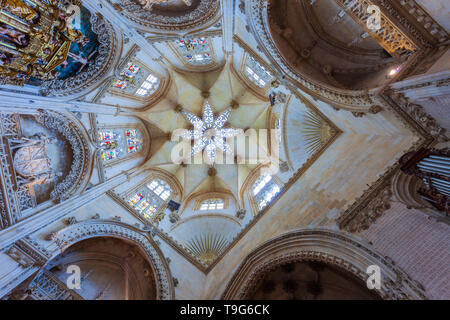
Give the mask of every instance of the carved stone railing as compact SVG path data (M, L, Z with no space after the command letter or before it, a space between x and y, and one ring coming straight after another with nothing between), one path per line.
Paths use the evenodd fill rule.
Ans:
M431 37L435 38L438 42L442 43L449 39L449 36L445 29L438 24L415 0L399 0L398 3L412 16L413 16L416 21L421 24L422 28L428 32Z
M380 11L380 28L372 31L368 26L368 21L372 14L368 12L368 7L374 5L373 1L365 0L335 0L336 3L345 11L374 39L389 53L397 56L405 54L410 54L416 52L419 48L412 39L411 39L390 20L384 13Z
M79 294L74 291L69 289L65 284L49 271L44 269L34 278L29 287L31 291L29 298L36 300L84 300Z

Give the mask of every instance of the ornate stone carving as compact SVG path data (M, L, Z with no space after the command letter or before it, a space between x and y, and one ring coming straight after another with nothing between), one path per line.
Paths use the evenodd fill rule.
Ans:
M423 107L419 105L409 102L408 98L404 97L404 94L399 92L389 91L385 93L390 96L390 98L396 101L399 107L409 115L415 121L432 136L441 142L445 142L449 140L445 134L446 130L439 125L436 120L425 112Z
M344 229L350 232L359 232L368 229L370 225L378 219L384 212L390 208L390 203L392 196L391 186L389 185L380 191L375 195L373 195L374 199L367 204L365 208L358 212L354 218L346 224L344 221L338 221L339 225L344 227Z
M288 172L290 170L289 165L287 161L281 161L280 164L280 172L283 173Z
M66 219L65 220L65 224L68 225L72 225L77 223L78 222L75 217L70 217Z
M241 208L242 209L238 209L236 212L236 217L242 220L245 216L246 212L246 210Z
M90 20L93 32L97 34L99 45L97 49L98 54L94 62L90 63L86 69L75 76L63 80L59 79L56 79L43 82L41 89L41 93L44 95L57 95L55 96L69 95L80 92L100 79L112 66L111 60L112 60L115 53L115 42L113 27L100 16L96 14L92 14Z
M119 5L121 10L118 10L120 13L129 19L143 26L159 29L168 30L183 30L189 28L198 27L206 24L212 20L219 12L219 1L211 0L200 0L198 5L189 10L184 10L180 13L164 14L164 11L147 10L141 6L137 0L121 0ZM111 4L111 0L107 1Z
M433 18L424 10L422 8L415 0L399 0L399 4L404 7L409 14L414 17L415 21L417 21L422 26L423 30L438 41L441 42L448 40L448 35L446 31L439 24L435 22ZM390 4L387 8L392 11ZM387 1L382 1L383 5Z
M343 229L349 232L358 232L367 229L375 220L381 216L384 211L390 208L390 201L392 197L391 181L392 177L398 170L396 165L388 169L386 173L364 192L362 196L357 199L347 210L340 215L336 221L340 229Z
M179 221L180 220L180 216L179 216L178 212L173 212L169 214L169 218L170 222L174 224L175 223Z
M57 235L57 233L55 232L51 232L53 233L48 234L45 239L48 241L52 241L56 239Z

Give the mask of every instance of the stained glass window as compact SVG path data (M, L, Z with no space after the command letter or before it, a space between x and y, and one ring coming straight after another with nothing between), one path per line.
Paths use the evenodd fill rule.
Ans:
M159 179L155 179L148 184L147 187L163 200L166 201L170 196L172 192L172 190L168 184L164 181Z
M185 53L194 52L196 53L201 52L209 51L209 47L206 39L202 37L203 38L188 39L184 39L176 41L176 43L181 52Z
M144 97L148 96L152 94L158 89L160 82L158 78L144 69L142 69L136 64L129 62L120 74L120 79L115 79L113 82L113 87L119 89L124 92L128 94L138 95L139 96Z
M162 205L168 201L172 193L172 190L168 184L164 181L160 179L153 180L145 187L137 193L131 196L128 200L128 204L147 219L151 220L155 213Z
M128 78L132 78L138 73L140 69L139 66L136 65L132 63L128 63L128 65L121 74L126 77Z
M190 64L201 65L208 64L212 62L212 58L210 53L210 49L207 40L204 38L198 38L194 39L186 39L176 41L176 44L181 53Z
M148 96L152 94L158 89L160 80L154 76L151 73L141 85L139 89L136 92L137 95L142 96Z
M121 73L122 79L115 79L113 82L113 86L119 89L125 89L129 86L129 82L132 82L133 78L137 75L140 69L139 66L136 65L130 62L129 62L127 66Z
M255 197L259 210L261 210L265 207L279 194L281 190L279 186L275 183L270 175L261 175L256 181L253 185L253 194Z
M143 195L142 193L138 193L136 194L132 197L129 199L128 204L131 206L133 206L141 200L142 200L144 196Z
M126 81L118 80L114 80L113 82L113 86L120 89L125 89L127 87L128 83Z
M202 203L200 207L201 212L202 211L209 210L220 210L224 209L224 203L223 199L219 198L212 198L204 201Z
M103 149L101 156L102 160L108 161L126 156L128 154L137 152L142 149L143 141L142 137L138 129L105 129L98 132L100 144Z
M270 72L259 63L252 57L249 57L247 61L247 65L245 69L245 72L248 78L259 87L263 88L271 81L273 77Z

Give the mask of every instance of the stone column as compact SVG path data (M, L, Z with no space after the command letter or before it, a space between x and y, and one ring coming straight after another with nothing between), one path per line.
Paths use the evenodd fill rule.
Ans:
M234 11L233 0L220 0L221 9L222 13L222 20L223 42L223 48L226 55L230 55L233 51L233 45L234 23Z

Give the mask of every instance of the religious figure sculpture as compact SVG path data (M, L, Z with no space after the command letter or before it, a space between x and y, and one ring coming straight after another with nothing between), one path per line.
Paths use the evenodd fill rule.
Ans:
M36 6L31 6L29 0L0 0L1 5L0 16L0 74L3 79L2 83L10 83L14 85L23 85L32 77L42 80L48 80L60 77L63 71L57 68L71 58L68 62L82 65L70 69L80 72L88 65L94 62L93 57L98 51L89 49L88 54L82 50L91 40L80 30L80 0L61 0L35 1ZM78 51L71 52L72 42L76 42ZM44 13L45 19L39 17Z

